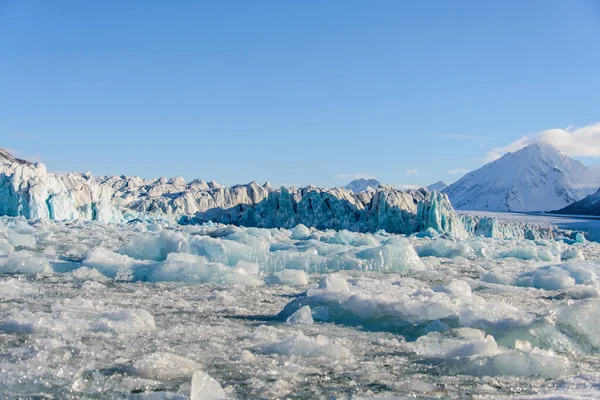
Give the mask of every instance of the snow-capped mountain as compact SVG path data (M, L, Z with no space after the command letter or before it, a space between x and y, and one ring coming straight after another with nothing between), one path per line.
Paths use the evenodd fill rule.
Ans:
M546 211L560 209L583 198L598 188L599 177L580 162L565 155L548 145L533 144L513 153L508 153L502 157L468 174L444 190L456 209L498 211Z
M380 186L380 182L375 179L368 179L360 178L352 181L347 185L344 188L351 191L355 193L359 193L368 190L368 188L376 189Z
M599 190L583 199L572 204L566 207L552 212L559 214L589 215L600 215L600 188Z
M425 187L430 191L436 191L440 192L446 189L448 186L445 182L441 181L439 181L437 182L432 184Z

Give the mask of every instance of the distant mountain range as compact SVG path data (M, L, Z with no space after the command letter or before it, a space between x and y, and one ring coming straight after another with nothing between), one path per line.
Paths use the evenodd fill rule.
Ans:
M567 156L550 146L539 144L532 144L516 152L508 153L499 159L487 164L480 168L467 174L444 190L455 208L461 210L505 211L547 211L561 209L596 191L600 184L599 176L581 163Z
M448 186L445 182L441 181L440 181L425 187L430 191L436 191L440 192L446 189Z
M366 191L370 188L372 189L376 189L380 186L380 182L375 179L368 179L360 178L352 181L343 188L350 190L355 193L360 193Z

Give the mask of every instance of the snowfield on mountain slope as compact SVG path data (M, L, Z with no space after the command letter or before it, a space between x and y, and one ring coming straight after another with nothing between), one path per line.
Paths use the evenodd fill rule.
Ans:
M364 398L402 396L433 398L498 397L513 396L543 398L557 393L569 397L600 396L598 369L600 300L599 296L600 246L579 235L576 240L539 241L478 238L466 240L426 237L314 230L300 225L291 230L246 228L213 224L190 226L137 222L124 225L105 225L93 222L30 221L3 217L0 226L0 397L172 399L183 398Z
M577 160L570 158L551 146L536 143L504 156L474 171L470 172L444 190L449 197L455 209L462 210L505 211L550 211L560 209L596 191L600 183L600 176Z

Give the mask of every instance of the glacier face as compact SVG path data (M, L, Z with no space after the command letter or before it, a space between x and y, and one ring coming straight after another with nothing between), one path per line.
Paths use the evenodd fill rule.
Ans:
M4 151L0 160L0 215L15 216L23 216L29 219L74 220L78 219L97 220L107 222L122 222L122 215L112 203L113 192L108 186L100 184L93 179L89 173L76 173L65 175L49 173L44 165L40 163L34 164L8 157Z
M112 175L95 179L88 173L55 174L48 172L43 164L31 164L2 153L0 168L0 215L23 216L28 219L72 220L80 219L107 222L123 222L137 219L166 218L188 224L193 223L214 222L264 228L292 228L299 224L320 229L343 229L360 232L375 232L381 230L391 233L409 234L428 231L460 238L479 236L507 238L552 237L556 234L549 228L538 229L525 224L513 223L501 223L492 219L458 215L454 211L446 195L424 189L403 191L387 186L358 193L343 188L325 189L314 187L274 189L269 183L262 185L255 183L225 187L215 182L196 180L188 183L182 178L162 178L151 180L134 177Z
M479 169L471 172L444 190L455 208L461 210L506 211L544 211L557 210L583 198L597 189L600 184L599 177L581 163L562 154L548 145L533 144L516 152L507 154L497 160L485 165Z

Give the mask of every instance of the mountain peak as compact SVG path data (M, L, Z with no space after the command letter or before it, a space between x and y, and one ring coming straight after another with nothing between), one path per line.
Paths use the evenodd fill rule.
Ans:
M380 185L379 181L375 179L368 179L360 178L352 181L347 185L344 188L351 191L355 193L359 193L368 190L369 187L373 189L377 189Z
M522 151L544 154L558 154L562 155L562 152L553 146L547 143L540 142L536 142L527 146L520 150L519 151L524 150Z
M448 195L455 209L495 211L546 211L558 209L581 199L592 192L600 182L600 178L580 162L565 155L549 144L541 143L534 143L517 151L506 154L500 158L468 174L450 186L444 192Z
M439 181L425 187L430 191L436 191L440 192L447 188L448 186L445 182L441 181Z

